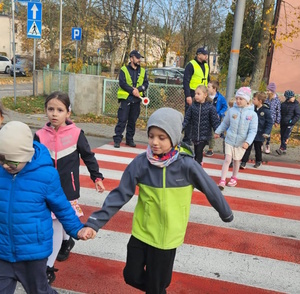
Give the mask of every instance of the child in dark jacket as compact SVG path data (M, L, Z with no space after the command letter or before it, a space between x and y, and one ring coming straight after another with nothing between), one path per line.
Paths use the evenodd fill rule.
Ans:
M208 100L208 91L205 85L201 85L196 88L195 93L194 101L187 111L184 119L183 126L183 130L187 125L191 124L192 134L191 139L194 145L195 159L198 163L202 165L203 157L203 152L205 145L207 145L212 136L212 129L215 130L220 124L220 119L217 113L216 107L211 104Z
M32 132L26 124L16 121L10 121L0 131L0 233L0 293L14 293L18 280L22 285L27 293L58 293L47 284L46 267L47 257L52 253L52 239L53 231L52 226L51 211L53 211L65 229L72 237L77 239L80 231L85 229L66 198L61 187L58 173L53 166L51 158L46 147L37 142L33 142ZM86 233L84 239L88 238Z
M277 154L280 155L285 154L286 152L288 140L292 132L293 127L297 123L300 118L300 111L299 102L296 100L294 92L292 90L289 90L285 91L284 96L286 100L281 105L281 114L280 129L281 143L280 148L276 150Z
M259 168L262 163L262 148L264 140L269 137L273 126L273 122L270 110L269 105L264 103L267 97L265 93L262 92L254 93L252 102L255 107L254 111L257 113L258 121L258 126L257 133L253 142L247 149L241 161L240 168L245 169L251 153L252 147L254 144L255 152L255 163L254 167Z
M123 173L119 187L111 191L105 200L101 210L94 212L87 221L87 225L95 230L87 227L87 233L94 235L102 227L135 195L136 186L140 187L132 223L132 235L127 246L127 256L126 265L123 273L126 283L147 293L166 293L166 289L171 282L173 266L177 247L183 243L187 227L193 190L197 188L204 193L210 203L219 213L220 218L225 222L233 221L233 214L225 199L214 182L193 158L191 150L180 145L183 117L181 113L171 108L161 108L154 112L150 117L147 124L148 140L148 146L147 151L137 156L128 166Z

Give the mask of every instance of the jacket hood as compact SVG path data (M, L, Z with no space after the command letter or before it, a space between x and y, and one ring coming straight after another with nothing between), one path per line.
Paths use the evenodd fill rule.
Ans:
M19 172L21 173L31 171L32 171L41 167L42 166L53 166L53 163L48 150L45 146L36 141L33 141L33 146L35 151L31 161L26 164L24 168Z
M254 105L252 104L244 107L243 108L246 110L254 110ZM238 109L242 108L240 107L238 107L235 101L233 107L237 108Z

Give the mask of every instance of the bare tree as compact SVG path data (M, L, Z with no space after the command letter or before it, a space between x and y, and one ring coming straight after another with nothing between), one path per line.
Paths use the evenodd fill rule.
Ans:
M182 46L182 54L184 58L184 65L194 56L197 47L202 46L206 46L210 52L210 50L216 51L219 35L225 23L224 11L224 1L216 0L205 1L197 0L183 0L181 6L182 7L181 12L183 16L181 24Z

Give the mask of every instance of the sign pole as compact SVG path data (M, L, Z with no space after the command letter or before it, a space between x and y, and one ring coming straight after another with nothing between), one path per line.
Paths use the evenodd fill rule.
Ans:
M72 41L76 41L76 46L75 44L76 50L76 63L77 65L78 55L78 41L80 41L82 37L82 29L80 28L73 27L71 33L72 37Z
M35 96L36 95L35 90L35 71L36 65L35 67L36 63L36 40L34 37L34 48L33 63L33 96Z
M32 2L26 1L28 2L27 7L27 38L32 38L34 39L33 60L33 96L37 95L36 94L36 89L35 85L36 75L35 71L36 67L36 38L40 39L41 38L42 28L42 3L38 2Z
M16 80L15 65L16 61L15 54L15 23L14 18L15 4L14 0L12 0L12 25L13 41L13 60L14 76L14 105L16 105Z
M76 65L77 63L78 49L78 41L76 41Z

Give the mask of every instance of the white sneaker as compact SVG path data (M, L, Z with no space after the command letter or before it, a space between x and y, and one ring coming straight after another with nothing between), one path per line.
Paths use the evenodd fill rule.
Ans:
M271 150L270 152L270 145L266 145L265 148L265 152L266 154L270 154Z

